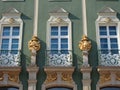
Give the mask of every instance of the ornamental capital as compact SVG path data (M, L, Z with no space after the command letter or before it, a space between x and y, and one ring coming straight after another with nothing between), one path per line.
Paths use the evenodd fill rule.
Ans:
M40 48L40 42L37 36L33 36L32 38L28 43L28 47L30 51L34 50L38 51Z
M80 42L79 43L79 49L83 51L89 51L91 48L91 43L88 39L87 36L83 35L83 36Z

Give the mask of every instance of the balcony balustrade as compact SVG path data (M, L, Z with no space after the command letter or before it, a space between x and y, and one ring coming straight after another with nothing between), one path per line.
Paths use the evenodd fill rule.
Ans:
M72 66L72 51L68 50L47 50L46 53L47 61L46 62L46 66Z
M13 67L21 65L20 64L20 53L21 55L20 51L16 50L1 50L0 53L0 67Z
M99 50L98 53L99 61L99 65L102 66L120 66L120 51L118 50Z

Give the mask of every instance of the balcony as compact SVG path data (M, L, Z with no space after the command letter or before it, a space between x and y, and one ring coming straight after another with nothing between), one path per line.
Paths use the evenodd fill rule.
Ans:
M120 51L118 50L99 50L98 53L99 61L99 65L102 66L120 66Z
M46 53L46 58L47 56L46 62L46 66L72 66L72 51L68 50L47 50Z
M20 65L20 53L21 55L20 51L16 50L10 50L12 51L8 50L1 50L0 53L0 67L15 67Z

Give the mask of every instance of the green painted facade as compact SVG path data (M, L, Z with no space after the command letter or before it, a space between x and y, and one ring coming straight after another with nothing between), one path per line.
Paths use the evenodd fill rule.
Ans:
M38 25L38 37L40 40L41 48L37 55L37 64L39 68L39 71L37 75L37 83L36 90L41 90L41 86L43 83L46 77L46 75L44 71L44 69L46 58L46 23L50 16L49 17L49 12L57 8L62 8L66 10L69 14L69 17L72 22L72 37L73 61L73 66L75 66L75 70L73 74L73 79L77 85L77 90L82 90L82 73L80 72L80 68L82 60L82 53L79 49L78 45L80 40L81 40L83 34L82 19L82 1L80 0L75 0L65 1L63 0L59 1L55 0L53 1L43 0L39 0L39 6ZM28 88L28 81L27 83L28 77L28 73L26 69L26 67L30 60L30 52L28 48L28 41L32 38L33 32L34 11L34 0L16 1L9 1L4 2L0 0L0 16L2 19L2 13L3 13L8 9L12 7L16 9L22 13L21 17L24 23L23 28L23 38L22 47L21 62L22 70L20 74L20 80L22 81L23 85L23 90L27 90ZM99 75L97 71L98 61L97 49L96 36L96 29L95 22L98 16L97 14L102 8L106 7L110 7L116 11L117 13L118 11L118 17L120 20L120 14L119 16L120 10L120 0L86 0L87 15L88 37L89 39L92 43L92 48L89 53L89 63L92 68L91 77L92 82L91 85L91 90L96 90L96 85L99 79Z

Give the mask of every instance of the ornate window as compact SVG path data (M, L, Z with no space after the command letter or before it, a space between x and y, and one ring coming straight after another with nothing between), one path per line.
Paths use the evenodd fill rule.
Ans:
M20 17L20 13L15 9L14 8L10 8L5 14L4 12L2 19L0 21L0 26L1 30L0 33L1 31L0 36L0 66L18 66L20 61L20 52L21 48L22 36L22 31L23 23Z
M96 28L97 36L97 40L99 52L99 63L100 65L109 66L116 66L120 65L120 60L118 58L120 57L119 50L120 49L119 44L120 43L119 38L119 21L116 15L116 12L110 8L108 7L106 8L105 8L98 13L98 18L96 22Z
M72 65L72 48L71 45L72 47L71 43L72 45L71 40L71 22L69 18L68 19L68 14L64 9L60 8L60 9L54 11L50 13L50 18L47 23L47 65L58 66L68 66Z

